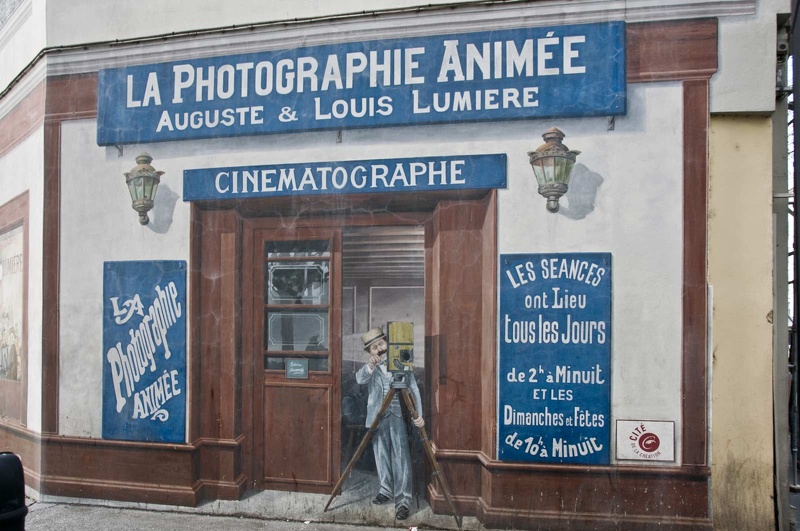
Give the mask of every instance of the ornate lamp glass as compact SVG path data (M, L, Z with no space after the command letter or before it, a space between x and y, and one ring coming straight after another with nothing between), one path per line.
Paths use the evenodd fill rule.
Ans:
M161 175L165 172L156 170L150 164L153 159L146 153L142 153L136 159L137 165L129 172L124 174L125 176L132 202L132 208L139 213L139 220L140 224L145 225L149 223L148 211L152 209L160 180Z
M563 132L554 127L542 135L545 143L533 151L528 153L533 170L539 186L537 191L547 199L546 207L548 211L555 213L559 210L559 198L567 192L570 176L577 156L581 152L569 150L562 142L565 136Z

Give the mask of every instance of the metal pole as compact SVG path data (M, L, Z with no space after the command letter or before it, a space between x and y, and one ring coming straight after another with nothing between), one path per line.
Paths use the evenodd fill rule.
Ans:
M773 216L774 258L773 361L773 409L774 455L776 531L789 531L792 526L792 512L789 493L795 477L796 467L792 466L793 417L791 406L794 401L791 368L791 338L789 322L790 305L793 298L789 284L789 258L792 244L789 237L790 219L789 168L789 88L788 59L790 52L790 40L787 24L779 22L776 46L777 59L776 68L776 100L773 118Z
M798 425L798 392L797 369L797 327L793 325L790 332L790 360L789 365L791 376L791 402L790 409L791 431L791 453L792 457L791 466L791 490L798 490L798 441L800 434L800 428Z
M793 150L795 154L792 167L793 171L794 204L793 226L794 230L793 241L793 275L792 306L793 310L791 336L790 363L790 369L792 376L791 418L792 474L792 487L796 487L798 483L797 465L798 453L798 436L800 435L798 427L798 384L797 380L798 314L798 301L800 301L800 261L797 256L798 246L798 235L800 231L800 216L797 211L799 205L798 196L800 189L800 170L798 162L798 147L800 147L800 141L793 124ZM797 100L797 81L800 77L800 68L798 64L800 53L800 32L796 31L798 19L798 0L792 0L790 28L795 38L791 38L791 48L794 59L792 67L793 79L793 100L796 106Z

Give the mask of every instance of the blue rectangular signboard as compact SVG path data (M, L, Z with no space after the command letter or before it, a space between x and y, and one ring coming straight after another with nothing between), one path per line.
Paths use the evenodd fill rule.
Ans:
M609 464L610 440L611 258L610 253L565 253L561 254L507 254L500 257L500 277L498 458L503 461L581 464Z
M181 443L185 441L186 397L188 386L186 376L186 261L125 261L127 262L105 262L103 281L103 439L110 439Z
M622 21L587 24L529 28L347 43L206 58L101 70L98 83L98 145L104 145L346 128L538 118L621 115L626 112L625 25Z
M319 163L298 163L278 165L264 165L184 170L184 200L233 199L295 195L352 194L441 190L506 188L506 154L491 155L480 155L346 161Z

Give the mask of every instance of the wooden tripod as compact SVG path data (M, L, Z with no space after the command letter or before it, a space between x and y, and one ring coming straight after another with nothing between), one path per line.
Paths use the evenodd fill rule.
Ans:
M343 484L378 428L385 413L389 407L398 389L413 419L416 420L419 416L415 408L405 379L405 375L401 373L393 373L393 379L390 390L386 395L379 411L375 418L334 488L323 512L326 512L334 498L340 491ZM461 519L457 513L445 478L439 466L432 448L432 444L428 437L424 426L417 428L420 434L427 457L433 469L432 475L437 479L450 509L454 516L458 529L461 529Z

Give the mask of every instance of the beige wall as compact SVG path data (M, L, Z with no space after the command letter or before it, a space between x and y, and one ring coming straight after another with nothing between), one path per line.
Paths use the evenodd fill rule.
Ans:
M712 450L712 500L715 529L737 531L773 529L774 516L773 499L772 368L772 327L768 319L772 306L772 211L771 207L772 127L770 117L736 115L712 117L710 127L709 248L709 282L713 288Z

